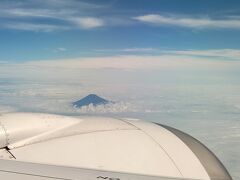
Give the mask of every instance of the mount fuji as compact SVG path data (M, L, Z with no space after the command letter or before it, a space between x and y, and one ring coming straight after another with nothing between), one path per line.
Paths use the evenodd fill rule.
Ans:
M114 103L114 102L107 100L98 96L99 95L94 94L90 94L85 97L75 102L73 102L73 106L77 108L81 108L81 107L90 105L91 103L93 106L104 105L110 103Z

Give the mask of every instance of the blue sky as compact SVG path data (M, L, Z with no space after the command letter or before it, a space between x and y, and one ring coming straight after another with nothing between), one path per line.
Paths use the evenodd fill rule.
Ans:
M1 10L0 15L0 61L11 62L43 60L68 58L108 56L117 55L157 55L162 54L162 51L203 50L223 50L228 49L238 51L240 38L240 5L239 1L207 0L196 1L192 0L182 0L181 3L177 0L144 0L140 1L114 0L110 1L106 0L98 1L62 0L48 0L36 1L32 0L12 1L3 0L0 3Z

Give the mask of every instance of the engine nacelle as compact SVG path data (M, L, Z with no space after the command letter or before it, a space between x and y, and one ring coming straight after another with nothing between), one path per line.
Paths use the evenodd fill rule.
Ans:
M184 179L221 180L233 180L224 166L213 153L200 142L194 138L183 132L173 128L159 124L133 119L125 119L105 117L89 117L85 116L79 117L71 117L56 115L29 113L15 113L0 115L0 149L0 157L5 158L14 158L20 161L27 162L45 164L51 164L59 166L70 166L80 168L94 169L107 171L128 173Z

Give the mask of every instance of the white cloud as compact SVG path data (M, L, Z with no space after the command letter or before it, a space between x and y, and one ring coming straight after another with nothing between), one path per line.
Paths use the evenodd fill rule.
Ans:
M59 47L55 49L54 48L54 52L63 52L67 51L67 49L63 47Z
M143 48L133 47L135 48L131 48L115 49L97 49L94 51L99 52L130 52L128 53L132 52L134 53L138 52L142 53L141 52L145 53L150 52L160 51L157 49L149 47Z
M87 106L84 106L80 108L74 108L74 111L77 113L88 113L86 114L93 113L117 113L132 112L136 112L139 110L131 104L130 103L122 102L118 102L116 103L110 103L108 104L95 106L91 104Z
M151 53L157 55L166 55L175 56L179 55L191 57L200 57L205 59L208 58L223 58L227 60L240 60L240 49L210 49L196 50L192 49L182 50L166 50L154 48L150 48L146 47L147 48L134 48L114 49L99 49L94 51L101 52L117 52L120 54L125 52L128 53L138 53L147 54ZM177 58L181 59L183 58L179 57Z
M65 10L45 9L34 9L30 8L26 9L22 8L16 8L12 9L7 9L0 12L0 15L15 17L20 18L18 17L33 18L42 18L62 20L67 22L70 23L74 23L78 27L82 28L87 29L98 27L105 25L104 21L102 19L93 17L83 17L78 14L76 10L73 9L69 10Z
M212 49L210 50L191 50L173 51L164 51L167 53L175 54L179 55L196 56L216 57L226 58L227 59L231 59L240 60L240 50L238 49Z
M12 17L12 18L16 17L21 18L21 17L32 18L53 18L60 19L64 16L68 16L74 13L72 12L74 11L69 11L63 10L59 11L52 9L42 9L24 8L11 8L7 9L3 9L0 13L0 16L4 17Z
M132 52L143 52L141 51L146 52L150 52L156 50L153 48L125 48L127 49L122 49L119 51Z
M69 20L71 21L79 27L85 29L90 29L100 27L105 25L105 24L104 20L103 20L99 18L89 17L78 17L74 18L70 18Z
M193 17L184 17L176 15L168 16L161 15L157 14L147 14L149 15L145 15L134 17L132 18L134 19L142 22L149 23L157 25L169 25L185 27L192 28L200 28L198 29L205 28L225 28L240 29L240 18L229 18L215 19L208 17L199 18Z
M80 29L90 29L95 28L106 25L105 21L99 17L94 17L97 15L89 16L88 10L89 12L94 10L94 14L97 9L105 8L104 6L77 1L72 0L66 1L65 0L59 1L52 0L48 1L42 1L42 3L37 2L33 1L29 4L24 3L14 4L9 3L3 4L5 3L0 2L0 7L2 4L4 8L0 11L0 16L3 20L0 27L1 28L15 29L31 31L42 31L46 32L58 30L66 30L79 28ZM38 20L49 20L47 24L42 23Z
M3 27L8 29L12 29L28 31L33 31L40 32L38 31L45 32L50 32L58 30L64 30L69 29L68 27L56 25L46 24L27 23L5 23L7 24L2 24L0 27Z
M92 10L96 10L100 9L105 8L105 6L97 4L89 3L76 0L44 0L40 1L29 0L25 1L16 3L8 1L4 2L0 1L0 4L2 8L0 14L1 17L22 18L22 17L31 18L43 18L43 17L47 18L51 18L62 19L65 17L74 16L72 17L77 16L81 14L86 13Z

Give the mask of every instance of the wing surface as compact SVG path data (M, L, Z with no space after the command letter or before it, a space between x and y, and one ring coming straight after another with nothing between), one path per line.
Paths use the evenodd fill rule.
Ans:
M12 160L0 160L0 175L1 179L8 180L24 179L25 180L179 180L183 178L177 178L159 177L142 175L122 173L120 172L112 172L95 170L70 167L67 167L50 165L31 163ZM193 180L192 178L187 180ZM186 180L188 179L183 179Z

